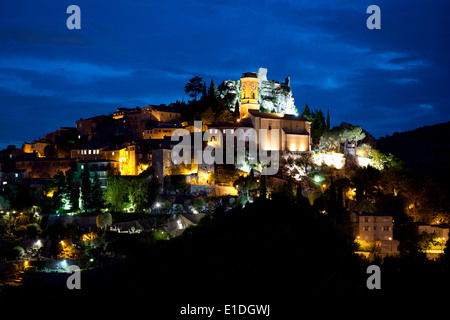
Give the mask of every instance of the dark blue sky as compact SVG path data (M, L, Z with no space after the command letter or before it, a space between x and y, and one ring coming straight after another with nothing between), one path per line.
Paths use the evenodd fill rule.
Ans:
M76 120L102 114L109 114L119 107L131 107L174 102L185 98L183 86L193 75L200 75L208 84L212 78L216 84L228 79L238 79L243 72L257 71L259 67L268 67L268 79L282 81L290 75L296 105L301 112L306 101L312 109L330 109L332 125L338 125L343 121L362 126L376 137L450 120L450 33L449 0L373 1L302 1L227 1L152 1L144 0L118 1L91 1L17 0L0 2L0 148L36 139L63 126L75 126ZM70 30L66 28L67 6L75 4L81 8L81 30ZM368 30L366 8L374 3L381 8L381 30Z

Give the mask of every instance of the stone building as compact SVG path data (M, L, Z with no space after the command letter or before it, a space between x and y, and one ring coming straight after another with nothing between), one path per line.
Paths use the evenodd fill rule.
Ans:
M375 245L379 248L381 254L397 253L398 241L394 240L393 229L393 216L383 213L372 213L361 211L354 211L351 215L351 220L354 237L359 241Z
M278 113L261 112L260 108L261 104L257 97L261 97L259 90L262 81L266 81L265 75L252 72L247 72L242 75L241 81L241 92L240 115L239 122L245 126L256 129L256 138L260 148L267 150L289 151L293 152L300 151L310 151L311 139L311 122L302 116L296 114ZM263 144L260 135L262 129L267 131L267 138ZM278 136L278 141L272 141L272 130L277 130Z

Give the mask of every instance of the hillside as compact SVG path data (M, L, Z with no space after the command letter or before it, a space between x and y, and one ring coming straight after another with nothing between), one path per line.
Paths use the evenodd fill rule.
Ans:
M388 135L379 139L377 143L377 149L384 153L391 153L408 164L412 167L430 175L436 180L440 182L446 181L450 176L450 170L449 166L450 158L450 120L449 122L430 126L426 126L413 130L399 133L395 132L392 136Z

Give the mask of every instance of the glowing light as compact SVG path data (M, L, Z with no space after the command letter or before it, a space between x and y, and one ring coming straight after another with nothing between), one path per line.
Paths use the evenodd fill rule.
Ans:
M325 164L328 166L333 166L337 169L342 169L344 165L345 161L344 155L340 153L328 152L319 152L313 154L313 163L319 166Z
M359 165L363 167L366 167L372 163L371 159L370 158L358 156L357 159Z
M315 175L313 179L315 183L319 184L326 179L322 176L320 175Z
M156 208L160 208L161 206L162 205L158 202L155 203Z
M348 190L346 194L348 199L353 200L354 200L354 199L356 195L356 188L352 188Z

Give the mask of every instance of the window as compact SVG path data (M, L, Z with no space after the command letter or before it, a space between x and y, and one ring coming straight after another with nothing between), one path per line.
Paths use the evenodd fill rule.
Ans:
M369 222L369 217L364 217L364 222Z
M370 227L368 226L364 226L364 231L370 231Z
M390 227L383 227L383 231L389 231L390 229Z

